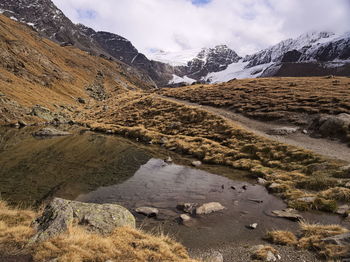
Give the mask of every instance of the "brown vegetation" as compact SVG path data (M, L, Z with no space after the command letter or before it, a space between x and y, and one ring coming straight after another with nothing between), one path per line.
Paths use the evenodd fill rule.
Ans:
M177 261L185 262L196 261L190 259L185 248L167 236L147 234L139 230L128 228L117 228L111 235L105 236L90 233L76 225L71 228L68 232L50 240L39 244L36 243L31 245L29 241L36 231L31 227L31 223L38 214L30 210L24 210L8 207L5 202L0 202L0 256L32 255L35 261L48 261L54 259L61 262L98 261L104 262L108 260L121 261L138 261L142 262L147 261Z
M332 258L336 258L343 255L350 250L344 246L339 246L322 241L323 239L334 236L349 232L349 230L338 225L329 225L311 224L304 222L300 223L301 234L299 240L292 232L286 231L272 231L267 233L266 239L272 243L279 245L293 245L305 249L310 249L316 251L321 255L325 257Z
M300 78L276 78L246 79L231 81L226 83L210 85L197 85L179 88L165 89L161 91L161 94L205 105L209 105L217 107L223 107L256 119L273 120L284 120L301 124L298 115L304 113L310 115L318 113L334 114L345 113L350 113L350 79L346 77L327 78L323 77L304 77Z

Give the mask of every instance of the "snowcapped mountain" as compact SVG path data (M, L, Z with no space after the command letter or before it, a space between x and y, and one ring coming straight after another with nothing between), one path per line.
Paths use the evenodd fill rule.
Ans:
M189 50L184 52L184 54L174 53L165 53L152 57L155 59L159 59L163 61L168 60L174 56L176 60L172 63L175 64L173 77L169 84L174 84L185 83L190 84L197 81L201 81L209 74L215 72L219 72L225 70L229 65L233 63L237 63L241 58L236 52L225 45L219 45L212 48L203 48L196 54L193 52L196 50Z
M337 75L350 75L350 33L346 33L341 35L337 35L331 32L311 32L302 35L295 39L288 39L268 48L251 55L247 55L237 63L230 64L225 70L214 73L210 73L203 79L209 82L223 82L235 78L248 78L278 76L314 76L334 74Z
M145 81L162 86L184 83L190 84L197 81L210 82L218 82L227 81L236 78L247 78L277 76L311 76L332 74L337 75L350 75L350 33L339 35L329 32L312 32L304 34L294 39L288 39L268 48L242 58L236 52L225 45L220 45L212 48L194 49L176 53L157 50L150 51L146 56L138 51L130 41L121 36L108 32L99 32L80 24L75 24L58 9L51 0L0 0L0 13L20 22L25 23L42 36L50 39L62 45L73 45L93 55L97 55L109 59L114 59L124 62L126 66L131 66L142 75Z
M288 39L281 42L273 46L258 52L255 54L246 56L242 62L248 62L247 68L256 66L257 65L266 64L272 62L280 62L283 58L284 54L289 51L296 50L302 53L309 48L316 46L321 43L330 41L335 37L334 33L328 32L314 32L308 33L302 35L295 39Z

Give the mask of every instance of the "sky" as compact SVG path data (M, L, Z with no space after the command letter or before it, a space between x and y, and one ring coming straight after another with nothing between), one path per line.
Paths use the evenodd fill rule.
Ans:
M233 49L240 55L250 54L288 38L296 37L303 33L315 30L341 32L350 31L350 0L99 0L52 0L74 23L82 23L96 30L113 32L130 40L139 51L146 54L155 49L174 52L190 49L196 49L204 47L212 47L219 44L226 44Z

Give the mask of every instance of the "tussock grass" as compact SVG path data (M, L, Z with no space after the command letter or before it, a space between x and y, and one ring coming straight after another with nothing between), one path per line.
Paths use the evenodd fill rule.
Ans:
M242 113L252 118L268 120L274 120L283 119L291 122L300 123L296 115L303 113L311 114L320 113L334 114L345 113L350 113L350 95L348 91L349 85L348 77L337 77L337 85L333 85L333 80L320 77L300 77L296 78L286 77L281 78L263 78L257 79L252 82L251 79L244 79L211 85L196 85L177 88L169 88L161 90L161 94L205 105L228 108L236 112Z
M318 251L322 255L333 258L338 257L348 251L348 248L324 243L322 239L329 237L338 235L349 232L349 230L338 225L328 225L310 224L305 222L301 222L300 226L302 233L302 237L299 239L298 246L302 248L309 249L313 249Z
M37 214L30 210L23 210L9 207L5 202L0 200L0 249L3 253L8 254L15 254L21 251L25 247L27 243L29 238L34 234L34 229L30 227L31 224Z
M252 254L252 259L262 260L263 261L267 261L268 255L269 251L270 252L274 255L278 255L278 251L272 247L267 245L263 245L265 246L261 246L261 248L254 250L254 252Z
M291 232L287 231L275 230L277 231L272 231L268 232L266 236L266 240L278 245L294 245L298 242L296 236Z
M55 258L59 258L59 261L105 261L109 260L116 261L134 262L153 261L160 261L189 262L194 260L190 259L185 248L181 245L177 243L167 236L153 236L131 228L118 228L110 235L106 237L100 235L87 233L85 230L77 227L72 227L69 232L40 245L35 250L34 259L37 261L46 261Z
M141 261L156 261L195 262L195 260L190 259L186 250L182 245L176 242L168 236L148 234L140 230L125 227L116 229L112 234L105 236L89 233L77 225L73 225L68 232L51 239L48 242L29 244L29 241L36 231L31 227L31 222L40 214L30 210L24 210L9 207L5 202L0 201L0 248L2 255L17 255L19 254L32 255L35 261L49 261L53 259L62 262L76 262L99 261L104 262L108 260L117 261Z
M345 202L349 202L350 200L350 190L349 188L341 187L335 187L326 190L319 193L319 196L329 199L331 199Z
M299 224L301 233L298 239L292 232L286 231L280 231L280 230L268 232L266 238L269 241L274 244L281 245L292 245L303 249L307 249L315 251L322 256L329 258L336 258L341 256L348 252L349 247L342 246L338 246L324 242L323 239L334 236L349 232L349 230L339 225L328 225L312 224L305 222L300 222Z

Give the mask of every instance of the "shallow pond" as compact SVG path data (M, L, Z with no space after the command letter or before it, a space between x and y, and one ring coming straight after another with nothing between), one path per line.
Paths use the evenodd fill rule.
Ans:
M285 203L280 199L268 193L265 188L247 179L247 173L226 167L203 165L200 170L190 167L192 159L180 156L155 146L138 144L122 138L95 133L79 129L70 129L72 136L38 139L31 135L35 128L15 129L1 128L0 133L0 191L3 198L14 204L39 205L46 199L55 196L87 202L102 203L118 203L133 211L135 207L150 206L158 208L160 212L158 218L146 218L133 212L137 218L139 226L149 230L157 228L173 235L187 246L193 248L202 248L218 246L239 241L250 243L259 241L266 231L273 229L284 229L297 230L297 223L284 219L273 217L270 211L285 208ZM194 217L190 226L180 225L177 220L181 212L175 208L179 202L203 203L217 201L226 207L224 211L200 217ZM341 223L341 217L320 213L304 213L303 215L308 221L326 223ZM163 160L170 154L176 164L167 164ZM259 227L253 231L245 226L257 222ZM261 204L254 200L262 200Z

